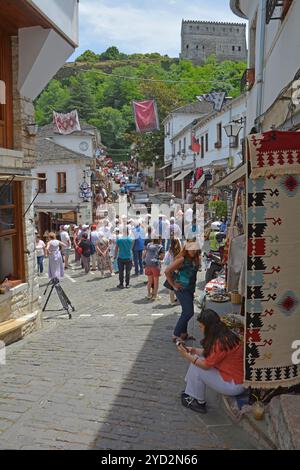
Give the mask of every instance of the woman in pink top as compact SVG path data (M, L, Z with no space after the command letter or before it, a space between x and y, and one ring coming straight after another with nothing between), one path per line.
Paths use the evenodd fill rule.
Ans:
M204 335L202 342L203 349L192 348L188 348L181 342L177 343L178 350L191 364L189 368L185 379L186 383L186 390L181 394L182 405L197 412L203 413L207 413L206 402L206 386L224 395L231 396L236 396L244 393L243 380L243 347L240 340L221 320L217 313L211 310L204 310L198 317L199 326Z

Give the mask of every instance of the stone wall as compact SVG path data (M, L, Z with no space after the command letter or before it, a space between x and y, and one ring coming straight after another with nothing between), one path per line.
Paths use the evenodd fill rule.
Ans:
M230 60L246 60L247 56L246 37L246 29L245 25L236 23L217 23L190 21L183 21L181 34L182 42L181 58L192 60L196 64L200 64L204 61L211 55L215 55L219 61Z
M24 254L25 278L26 283L13 289L1 299L0 308L0 323L9 319L19 319L29 314L34 313L32 324L25 328L25 334L40 324L39 288L38 279L35 273L36 269L35 242L34 207L32 206L23 219ZM22 151L23 158L18 158L18 173L25 169L27 174L29 169L34 167L36 161L35 138L29 137L26 131L26 124L34 122L34 108L32 102L20 96L17 88L18 72L18 38L12 38L13 94L14 134L14 150ZM34 197L34 186L32 180L28 180L22 183L22 214L25 214ZM12 164L8 164L8 169L13 168L13 158Z

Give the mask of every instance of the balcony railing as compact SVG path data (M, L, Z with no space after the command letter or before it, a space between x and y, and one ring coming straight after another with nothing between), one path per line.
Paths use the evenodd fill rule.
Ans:
M293 1L294 0L267 0L267 2L266 23L269 24L271 20L283 20L285 17Z

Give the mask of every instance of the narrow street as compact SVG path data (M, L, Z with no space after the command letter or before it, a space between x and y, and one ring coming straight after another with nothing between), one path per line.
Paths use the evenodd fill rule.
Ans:
M154 304L145 300L144 277L132 278L132 289L120 291L116 289L117 277L101 279L98 273L85 276L80 269L69 270L62 285L77 310L69 321L67 315L46 311L43 330L33 334L22 341L7 348L7 365L1 368L0 401L0 449L147 449L254 449L258 447L244 431L232 423L222 410L220 403L212 392L208 393L208 415L199 415L181 407L180 393L184 385L184 376L187 366L170 340L179 309L168 306L168 295L163 293L161 302ZM49 302L49 309L61 308L57 295L54 291ZM41 296L48 281L45 275L41 280ZM197 325L192 323L189 332L198 335Z

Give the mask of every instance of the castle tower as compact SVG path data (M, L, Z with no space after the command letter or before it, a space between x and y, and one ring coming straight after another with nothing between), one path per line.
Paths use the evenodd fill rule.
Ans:
M215 55L218 61L230 60L239 61L247 59L246 32L246 25L239 23L227 23L183 20L181 34L181 53L180 58L185 59L192 60L194 64L201 65L210 55Z

